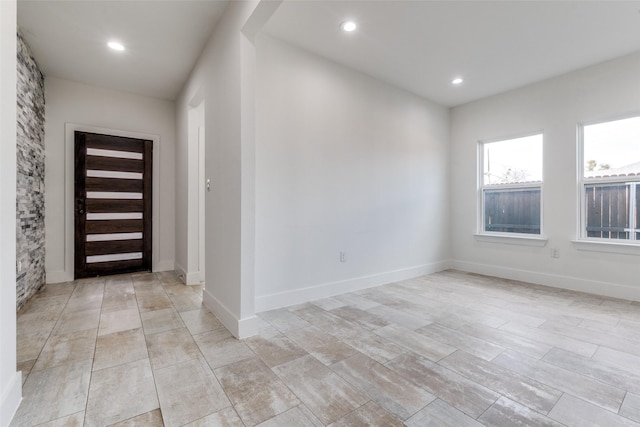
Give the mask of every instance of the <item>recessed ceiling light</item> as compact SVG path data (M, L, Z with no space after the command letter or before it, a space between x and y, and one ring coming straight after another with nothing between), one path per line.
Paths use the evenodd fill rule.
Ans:
M463 83L463 78L459 77L455 78L450 82L454 85L459 85Z
M124 46L120 43L114 41L110 41L109 43L108 41L108 45L111 49L119 51L123 51L125 50Z
M356 30L357 26L357 24L353 21L345 21L341 26L342 30L346 32L352 32Z

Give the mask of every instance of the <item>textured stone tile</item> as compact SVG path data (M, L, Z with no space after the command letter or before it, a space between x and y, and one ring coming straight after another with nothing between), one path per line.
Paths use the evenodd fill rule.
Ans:
M289 338L306 351L311 354L327 366L345 359L356 354L357 350L340 341L336 338L315 327L311 326L306 328L293 330L286 333Z
M182 285L166 285L164 288L173 304L174 308L180 312L194 310L202 308L205 308L202 302L202 295L194 291L190 286Z
M468 324L458 328L458 331L470 336L489 342L501 347L511 349L539 359L549 352L553 347L547 344L537 342L533 340L504 331L499 330L480 325Z
M637 394L627 393L619 412L619 415L640 423L640 395Z
M477 419L486 426L517 426L562 427L562 424L555 421L503 396L499 400Z
M348 330L335 331L334 335L347 344L371 358L381 363L385 363L390 360L406 352L406 348L396 344L370 331L353 324Z
M564 394L549 413L549 417L567 426L586 427L601 427L605 426L628 427L639 427L640 424L606 410L598 406L591 404L569 394Z
M546 344L579 354L588 357L592 357L598 348L597 345L565 336L560 335L552 331L534 328L510 322L500 327L500 329L538 342Z
M213 426L218 427L245 427L245 425L232 407L229 407L185 425L184 427L209 427Z
M596 379L604 383L609 384L620 389L629 391L640 394L640 375L621 368L621 367L595 359L588 358L580 355L557 348L552 348L542 360L559 367L574 372Z
M333 297L323 299L311 301L311 305L312 304L324 310L331 310L336 308L343 307L347 305L347 303L339 300Z
M203 308L195 310L181 312L180 315L184 323L192 335L194 335L217 329L224 328L221 322L206 308Z
M102 293L98 294L82 296L76 296L75 291L69 299L64 309L65 312L69 313L77 311L98 310L102 307L103 297Z
M417 354L433 361L437 361L456 351L456 348L437 340L402 327L395 325L390 325L375 331L376 334L389 340Z
M164 271L162 272L157 272L155 273L156 279L160 281L163 285L178 284L182 284L181 280L178 276L175 271Z
M305 356L307 352L285 336L281 334L267 339L261 336L256 336L249 338L244 342L264 361L267 366L272 367L285 363L300 357Z
M156 409L154 410L117 423L111 425L108 427L162 427L164 426L160 409Z
M614 336L609 333L600 332L553 322L546 322L539 328L545 330L550 331L573 338L620 351L623 351L640 357L640 341L633 341Z
M96 340L97 329L91 329L63 335L51 336L42 350L33 368L34 372L56 366L93 358Z
M441 360L439 364L460 374L473 381L542 413L547 413L557 401L562 393L558 390L522 375L461 351L458 351Z
M385 305L381 305L368 310L368 312L386 319L390 323L396 326L400 326L410 330L415 330L431 323L430 321L404 312Z
M101 308L104 292L104 278L93 278L91 279L83 279L84 281L76 281L76 285L72 294L65 307L65 312L82 311L97 309Z
M132 278L131 274L122 274L118 275L113 275L105 277L105 293L109 287L113 287L119 285L132 285Z
M367 402L369 398L355 389L311 355L307 355L276 367L273 369L276 374L312 412L322 423L327 424L333 422Z
M140 294L136 290L136 296L140 312L156 311L159 310L168 309L172 307L172 303L168 296L164 293L156 293Z
M94 371L124 364L148 358L147 348L142 328L118 332L106 335L99 336L97 340L93 368Z
M357 355L331 366L333 370L361 391L366 393L377 403L392 414L403 420L409 417L436 398L433 395L418 387L390 369L363 355Z
M75 288L75 284L72 282L64 282L60 283L50 284L45 284L37 293L34 297L46 297L59 296L70 297L73 292ZM65 303L67 299L63 299ZM32 301L33 299L29 300Z
M181 328L149 335L146 338L149 355L154 371L184 361L200 357L201 355L199 348L186 328Z
M477 418L499 398L499 394L492 391L452 371L427 360L413 355L404 355L388 362L386 366L408 379L417 386L422 388L473 418Z
M161 310L144 312L140 313L145 335L147 335L185 327L178 312L171 308Z
M219 368L214 371L222 386L244 423L249 426L256 425L290 409L301 403L295 396L259 358L254 357Z
M37 332L46 332L48 335L52 331L61 314L59 311L42 310L44 311L36 311L18 314L16 324L18 335L23 334L31 334Z
M30 314L37 313L41 314L48 313L59 315L63 310L75 286L59 287L56 288L55 285L46 285L25 303L18 312L18 317ZM67 292L63 293L55 290L45 291L45 289L61 289Z
M109 284L110 279L107 279L107 286L106 284L102 303L102 313L113 311L117 311L131 309L137 309L138 307L134 289L130 277L128 282L123 280L113 284Z
M17 362L19 363L31 360L35 360L40 354L50 335L50 331L37 331L33 332L17 332Z
M136 282L133 283L133 287L137 297L146 296L158 296L167 295L163 286L159 281L153 280L154 281Z
M250 358L254 358L255 354L251 350L244 342L238 340L225 330L226 338L221 339L221 335L216 331L212 331L197 335L194 338L200 350L211 368L213 369Z
M148 358L93 372L86 409L85 427L100 426L113 424L159 408L153 374Z
M494 359L493 363L541 382L612 411L617 412L626 393L622 390L580 374L560 368L548 363L509 350Z
M382 317L368 311L365 311L356 307L350 306L346 306L331 310L330 312L335 315L346 320L357 324L365 329L374 330L388 325L390 323Z
M85 412L83 411L77 413L38 425L38 427L83 427L84 423Z
M311 326L308 322L302 319L287 309L278 309L280 310L275 310L259 313L259 317L281 332L286 332Z
M97 329L99 325L100 315L100 309L96 309L81 311L67 312L65 309L60 318L53 331L53 335L60 335L92 329Z
M619 368L634 373L632 374L640 375L640 356L633 355L623 351L614 350L606 347L600 347L593 356L593 360L595 360L610 364Z
M330 427L365 427L374 426L397 427L401 427L405 425L402 422L384 410L379 405L372 401L369 402L338 420L330 425Z
M155 372L158 395L160 402L163 419L166 427L180 426L200 419L230 406L229 400L204 360L200 359L194 359L166 367Z
M137 308L120 310L104 312L101 313L98 335L105 335L117 332L141 328L142 326L140 314Z
M458 349L466 351L468 353L489 361L501 353L504 349L503 347L484 341L458 331L443 327L437 324L431 324L415 331L420 334L449 345Z
M404 422L407 427L484 427L480 423L439 399L436 399Z
M339 331L343 333L348 333L354 325L353 324L318 307L312 304L309 304L304 306L304 307L294 311L297 316L305 320L312 325L334 335Z
M308 427L314 427L314 425L303 413L297 406L266 421L259 424L258 427L278 427L285 426Z
M332 298L344 303L346 307L347 306L354 307L361 310L367 310L375 307L380 304L367 298L353 293L348 293L335 296Z
M131 275L132 280L134 284L134 285L139 284L151 283L159 281L158 280L156 274L154 273L144 272L146 273L135 273Z
M17 411L13 421L13 425L20 426L31 426L65 417L84 410L87 398L91 373L91 360L85 360L31 373L27 379L23 388L23 400Z

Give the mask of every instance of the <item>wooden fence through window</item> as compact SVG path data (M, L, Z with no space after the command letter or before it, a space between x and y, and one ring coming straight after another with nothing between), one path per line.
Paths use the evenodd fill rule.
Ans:
M619 184L601 184L585 185L586 212L585 213L587 237L615 239L630 239L640 240L640 232L637 228L640 223L640 210L638 206L640 199L640 185L623 183Z
M524 189L484 189L484 231L489 232L503 232L533 234L540 234L541 230L540 212L541 210L541 193L540 188L528 188Z

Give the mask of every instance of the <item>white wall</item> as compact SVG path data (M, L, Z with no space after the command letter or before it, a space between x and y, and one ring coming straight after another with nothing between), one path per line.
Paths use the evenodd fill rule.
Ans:
M0 344L0 416L0 426L7 426L14 414L21 400L21 374L16 370L16 247L14 243L16 239L16 137L16 74L17 70L16 51L17 42L16 13L16 1L4 0L0 2L0 145L2 154L0 161L0 241L4 243L0 249Z
M256 165L256 310L261 311L446 269L450 254L449 237L448 158L449 109L269 37L257 37ZM346 252L347 262L340 262L340 251Z
M64 179L73 180L73 176L69 174L70 150L64 145L69 143L64 124L72 124L124 132L132 136L138 134L156 136L159 148L154 141L154 201L157 205L157 214L154 218L154 226L160 231L154 234L153 244L155 248L153 264L155 270L172 270L174 266L175 240L175 158L175 104L171 102L83 84L48 76L45 79L46 120L45 125L45 189L46 269L48 282L59 282L73 279L72 259L73 229L72 211L65 201L65 191L69 193L70 183Z
M580 250L570 241L576 239L578 226L577 159L576 128L578 122L602 119L633 112L640 114L640 54L635 54L456 108L452 112L452 158L451 173L452 219L451 229L455 267L465 270L597 293L640 300L640 272L639 251L634 254L595 252ZM475 239L477 203L477 141L540 130L544 131L544 185L543 194L544 234L549 240L545 247L536 247L480 242ZM551 248L560 249L560 259L550 258Z
M229 4L176 102L177 126L176 181L179 200L176 228L178 232L177 259L186 260L188 220L185 195L180 195L188 190L188 110L203 100L205 104L205 176L211 180L211 190L205 193L205 279L204 302L234 335L241 338L255 333L253 254L253 167L252 160L254 147L252 110L254 99L252 82L254 78L253 58L254 50L251 39L243 32L249 23L264 22L276 2L234 1Z

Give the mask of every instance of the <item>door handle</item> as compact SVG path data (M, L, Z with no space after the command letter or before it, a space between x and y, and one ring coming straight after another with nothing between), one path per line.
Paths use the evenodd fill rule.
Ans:
M78 212L78 214L82 215L86 212L82 209L80 209Z

